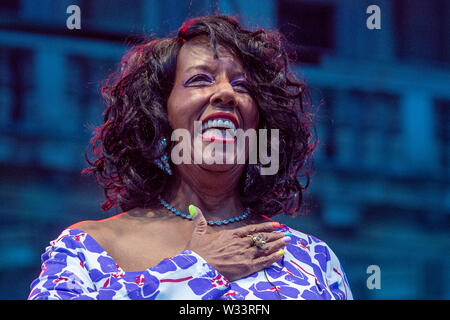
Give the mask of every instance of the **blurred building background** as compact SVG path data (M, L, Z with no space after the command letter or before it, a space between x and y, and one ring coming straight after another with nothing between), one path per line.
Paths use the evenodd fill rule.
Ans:
M121 58L133 42L146 34L173 36L186 18L216 12L237 15L247 28L279 28L291 42L291 49L299 54L295 72L308 81L314 103L318 106L317 131L319 140L308 198L312 210L305 216L280 219L296 229L316 236L327 242L340 259L346 271L355 299L450 299L450 125L450 2L445 0L341 0L192 0L188 1L124 0L2 0L0 7L0 299L26 299L30 283L40 273L40 256L47 245L66 227L80 220L106 218L120 211L101 212L103 196L93 177L82 177L80 173L85 166L84 153L89 152L92 127L101 124L104 105L100 96L102 81L118 67ZM68 30L66 8L73 3L81 8L81 30ZM368 30L366 8L373 3L381 8L381 30ZM379 266L381 273L381 289L369 289L366 284L370 264Z

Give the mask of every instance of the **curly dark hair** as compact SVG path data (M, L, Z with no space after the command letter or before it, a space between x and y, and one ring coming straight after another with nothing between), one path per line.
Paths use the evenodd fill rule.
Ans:
M196 36L207 35L214 49L220 44L228 49L240 59L246 69L250 86L250 93L257 104L260 116L259 129L279 129L279 171L274 175L260 175L259 165L247 164L238 186L243 204L251 208L251 212L265 215L269 217L282 212L289 215L297 213L302 206L303 192L309 185L313 151L316 144L311 131L314 127L312 111L305 109L312 105L306 91L306 84L295 77L289 67L292 60L286 49L286 40L279 31L251 30L243 29L234 17L217 14L190 19L182 24L176 37L147 40L133 47L121 61L121 69L109 77L101 91L107 105L104 115L104 124L95 128L91 143L96 160L92 162L85 156L90 168L83 169L82 174L94 174L98 183L104 190L106 198L101 207L105 211L117 206L126 211L135 208L154 208L159 205L158 196L166 194L175 179L157 167L154 161L162 156L158 147L161 137L170 137L173 130L168 122L167 101L172 89L175 77L177 56L183 44ZM304 187L299 182L300 177L307 177ZM169 155L173 144L168 140Z

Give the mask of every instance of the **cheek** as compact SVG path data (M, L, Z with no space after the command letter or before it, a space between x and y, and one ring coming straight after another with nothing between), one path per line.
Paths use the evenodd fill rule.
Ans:
M258 128L259 118L259 111L256 103L253 99L249 98L249 100L245 103L245 107L243 109L243 117L244 117L247 128L251 128L256 129Z
M167 108L168 112L168 118L171 125L173 129L180 128L184 128L189 129L193 125L193 121L197 119L198 114L201 109L203 100L201 95L198 94L185 92L185 90L176 90L175 88L172 92L168 100Z

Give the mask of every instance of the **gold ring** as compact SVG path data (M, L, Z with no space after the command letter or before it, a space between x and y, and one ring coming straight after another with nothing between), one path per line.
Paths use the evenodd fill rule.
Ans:
M248 237L250 237L252 241L252 245L257 247L261 249L263 249L267 243L265 238L263 234L259 233L256 235L248 235Z

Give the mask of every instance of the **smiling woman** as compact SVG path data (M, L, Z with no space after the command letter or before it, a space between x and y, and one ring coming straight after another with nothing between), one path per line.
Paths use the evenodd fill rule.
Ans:
M213 179L212 175L217 172L233 171L225 175L232 186L237 184L233 180L239 181L244 166L227 165L229 161L220 161L221 163L208 159L208 155L212 158L228 158L226 150L220 156L221 148L214 148L214 152L204 153L209 144L225 139L226 130L222 130L227 122L239 130L257 129L259 118L258 107L246 87L247 80L244 76L244 68L238 57L221 45L217 45L215 50L207 36L200 35L185 43L178 54L175 81L167 103L167 110L171 127L175 131L179 129L187 129L192 138L192 146L202 144L201 151L202 156L195 159L195 149L193 149L193 161L188 163L196 163L200 166L186 166L184 163L176 167L178 172L186 177L185 172L189 172L191 176L203 176L205 180ZM196 143L194 140L200 137L194 131L195 120L206 124L206 128L202 133L201 140ZM200 171L205 170L211 172L209 177ZM225 131L222 135L221 131Z
M311 137L312 120L302 100L306 86L289 71L289 60L280 34L275 31L252 31L243 29L236 20L223 14L191 19L183 24L175 38L157 39L141 44L123 58L121 71L110 78L102 91L107 103L103 125L98 127L92 140L94 154L97 158L85 172L94 174L105 191L106 200L101 207L105 210L119 206L123 212L110 218L97 221L82 221L65 229L58 238L50 243L42 257L42 272L32 284L29 299L347 299L352 297L345 274L335 254L323 241L273 221L269 218L281 213L290 215L299 210L302 203L302 189L308 188L309 178L308 160L312 155L315 144ZM267 139L262 145L244 144L244 162L234 161L228 162L206 161L204 152L214 144L218 145L209 156L222 158L230 156L227 146L233 144L239 130L243 132L265 130L278 139L276 146ZM198 144L204 161L174 162L171 156L174 149L173 135L180 130L189 133L189 145ZM274 174L262 174L274 161L251 162L251 148L270 150L271 155L278 154L279 168ZM183 150L183 156L195 161L196 153L194 148ZM297 179L306 175L308 183L302 187Z
M176 181L177 175L169 177L154 164L162 155L158 146L163 137L168 141L167 152L174 148L170 138L175 129L184 128L190 130L192 139L194 120L204 120L218 111L227 113L242 128L279 129L279 158L280 168L275 175L260 175L261 164L235 167L243 170L237 187L244 204L267 216L271 216L281 212L289 214L299 209L302 201L302 192L309 184L309 164L315 144L312 138L312 116L305 108L309 105L301 103L305 84L295 78L288 68L288 56L284 49L281 35L275 31L251 31L243 29L232 18L214 16L191 19L181 27L176 38L166 38L153 40L138 46L123 59L121 72L111 77L103 91L108 107L105 113L105 124L98 129L93 139L93 145L100 144L94 151L99 155L93 166L85 171L95 174L99 183L105 190L106 200L102 206L105 211L115 206L127 210L137 207L151 207L159 204L158 196L172 188ZM298 177L306 176L306 186L299 185ZM238 109L226 105L240 102Z

